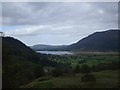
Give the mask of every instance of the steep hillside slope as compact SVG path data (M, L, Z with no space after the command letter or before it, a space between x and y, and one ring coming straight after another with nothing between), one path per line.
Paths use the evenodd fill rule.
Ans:
M93 51L97 51L106 52L104 51L108 52L111 51L116 52L120 51L118 48L119 48L120 42L119 43L120 39L120 30L116 29L117 30L111 30L113 29L105 31L100 32L96 32L80 40L76 43L69 45L56 46L44 45L35 45L31 47L32 49L36 51L41 50L47 50L45 51L50 50L48 51L57 50L61 50L65 51L63 50L78 51L91 51L89 52Z
M19 87L19 86L27 83L45 74L44 73L44 72L42 68L44 66L59 66L59 64L55 62L48 60L48 59L45 55L39 54L34 51L28 47L20 41L11 37L2 37L2 70L3 78L2 82L3 88L14 88Z
M84 38L76 43L75 43L71 45L67 46L67 50L71 50L86 51L118 51L118 47L120 43L119 41L120 39L120 30L107 30L109 31L97 32L92 34L87 37Z

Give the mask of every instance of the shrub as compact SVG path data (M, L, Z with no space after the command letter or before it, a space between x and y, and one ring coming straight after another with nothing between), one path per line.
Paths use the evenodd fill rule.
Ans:
M75 73L79 73L80 71L80 66L78 65L77 64L74 70Z
M42 67L39 65L37 65L34 69L34 77L36 78L40 77L44 75L44 71Z
M84 73L90 73L91 70L90 69L88 65L84 64L83 64L81 68L81 72Z
M92 81L96 81L96 79L94 75L92 74L84 74L86 75L82 76L81 81L85 82Z
M62 73L62 71L58 69L53 69L52 71L52 75L55 77L57 77L61 75Z
M92 71L95 72L99 72L100 70L98 66L97 65L93 65L91 68Z

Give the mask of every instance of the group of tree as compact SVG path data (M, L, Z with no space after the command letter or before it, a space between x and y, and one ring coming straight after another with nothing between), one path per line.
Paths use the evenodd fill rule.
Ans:
M75 73L80 73L80 72L84 74L81 78L81 81L85 82L92 81L96 81L96 79L94 75L90 73L91 71L91 70L88 65L84 64L80 67L81 66L77 65L76 66L74 70Z
M84 76L80 79L83 81L96 81L96 79L94 75L90 73L93 72L97 72L105 70L115 70L120 69L120 65L119 67L120 62L118 61L112 61L108 63L99 63L98 65L94 65L91 67L90 67L86 64L84 64L80 66L81 65L76 65L75 69L74 67L74 72L77 73L84 73Z
M86 64L83 64L83 66L82 64L80 68L80 65L76 65L75 69L74 67L74 72L77 73L90 73L91 71L90 67Z
M120 61L110 61L112 62L105 63L101 63L94 65L92 65L92 67L87 66L89 65L83 64L81 65L77 64L74 69L74 72L77 73L81 73L79 72L83 73L96 72L102 71L105 70L115 70L120 69L120 65L119 67Z
M91 71L96 72L102 71L105 70L115 70L120 69L120 65L119 67L120 61L112 61L108 63L99 63L98 65L94 65L91 67Z

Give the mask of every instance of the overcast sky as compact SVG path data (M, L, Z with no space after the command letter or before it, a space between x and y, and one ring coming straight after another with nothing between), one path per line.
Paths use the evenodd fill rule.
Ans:
M118 27L118 3L112 2L86 2L87 3L81 2L75 2L77 3L69 2L64 2L66 3L58 2L34 2L36 3L31 2L27 3L23 2L24 3L18 2L14 3L10 2L5 2L7 3L2 3L2 17L2 26L3 24L2 29L5 33L5 35L14 37L20 40L26 44L27 45L43 44L56 45L66 45L74 43L87 36L97 31L103 31L111 29L117 29Z

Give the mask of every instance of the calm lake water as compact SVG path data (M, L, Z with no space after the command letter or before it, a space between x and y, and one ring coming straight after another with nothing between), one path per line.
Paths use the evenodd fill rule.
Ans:
M59 55L70 54L74 54L72 52L66 51L36 51L36 52L44 54L48 54Z

